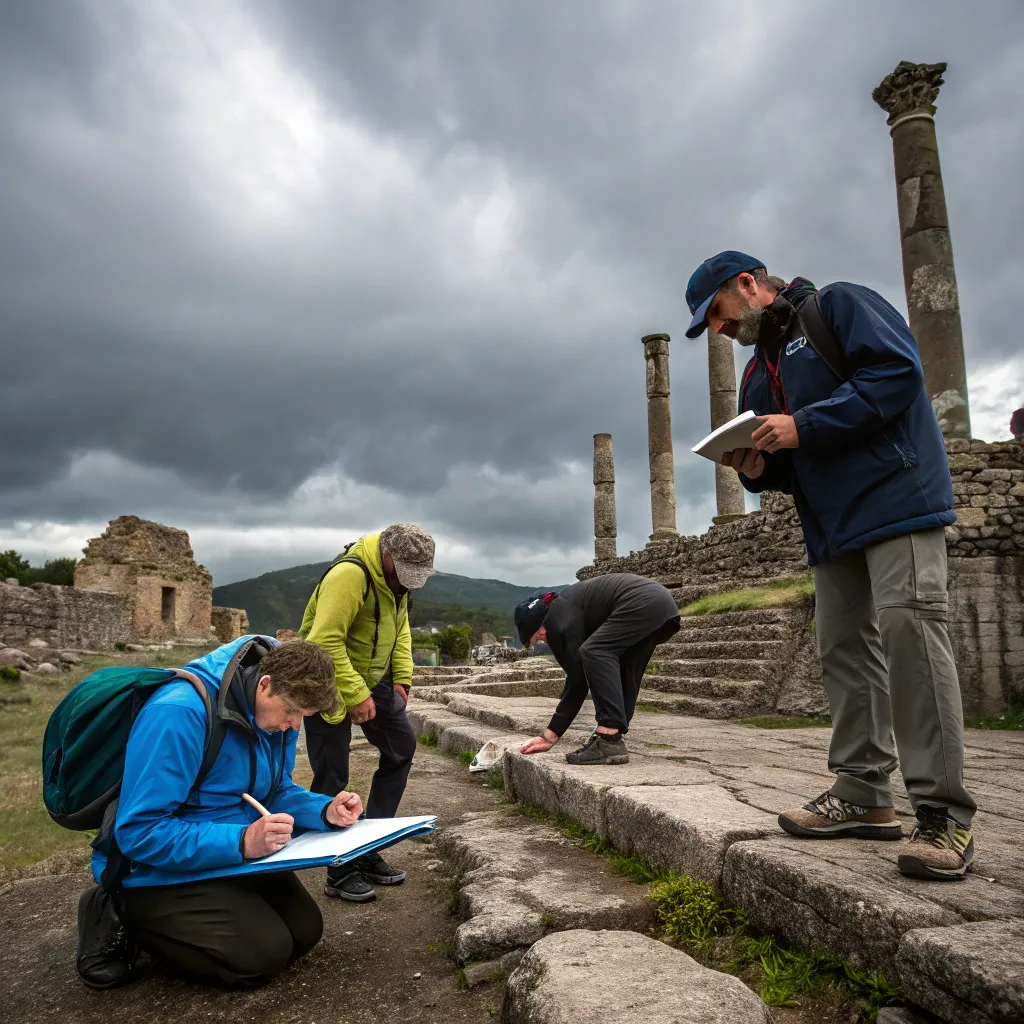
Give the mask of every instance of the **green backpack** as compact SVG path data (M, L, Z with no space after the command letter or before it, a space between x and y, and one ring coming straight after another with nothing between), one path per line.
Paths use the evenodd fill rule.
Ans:
M104 667L90 674L71 690L52 713L45 730L42 757L44 803L51 818L62 827L77 831L101 829L107 808L118 798L123 775L126 749L132 726L145 701L160 687L176 680L188 681L202 699L208 716L203 760L193 789L203 782L219 754L227 728L219 713L238 665L263 654L271 648L262 638L256 637L239 646L225 668L217 701L213 701L207 685L197 676L183 669L164 669L128 666Z

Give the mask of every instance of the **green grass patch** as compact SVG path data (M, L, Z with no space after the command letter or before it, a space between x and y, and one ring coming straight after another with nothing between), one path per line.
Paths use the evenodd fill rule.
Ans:
M673 749L673 745L664 743L655 743L649 742L645 745L652 749Z
M658 671L658 664L655 662L650 662L645 669L645 674L657 675Z
M738 724L761 729L823 728L830 728L832 723L830 717L807 717L797 716L767 715L736 720Z
M473 761L476 755L476 751L469 750L459 752L458 759L463 765L468 767Z
M695 616L756 609L802 605L811 601L814 594L814 577L809 574L803 576L781 580L759 587L753 587L709 595L680 607L681 616Z
M665 708L645 702L637 702L635 705L635 710L648 712L649 713L665 713Z
M502 792L505 790L505 784L503 767L500 762L487 770L487 778L486 783L489 788Z
M965 720L965 727L990 730L1024 730L1024 701L1014 704L999 716L987 716L969 718Z
M0 667L0 680L7 682L17 682L20 678L21 672L17 667L11 666Z
M432 733L423 733L418 736L418 742L419 744L429 748L437 748L438 746L439 740L437 735Z

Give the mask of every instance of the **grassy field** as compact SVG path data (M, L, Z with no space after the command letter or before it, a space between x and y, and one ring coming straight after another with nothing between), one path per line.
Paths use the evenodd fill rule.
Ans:
M43 733L50 714L71 687L96 668L113 663L164 666L182 665L201 652L190 647L165 651L90 656L72 671L46 677L22 676L18 682L0 681L0 884L27 875L58 873L86 864L88 854L89 835L63 829L51 821L44 808L41 796L41 753Z
M764 586L745 588L707 596L681 607L679 612L683 616L695 616L764 608L792 606L808 603L814 596L814 582L811 574L778 581Z

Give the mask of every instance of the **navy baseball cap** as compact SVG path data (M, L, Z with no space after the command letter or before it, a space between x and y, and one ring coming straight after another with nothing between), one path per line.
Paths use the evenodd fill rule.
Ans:
M740 273L766 267L763 262L741 252L735 251L724 251L707 260L696 269L689 280L686 292L686 301L693 317L685 336L691 339L696 338L708 328L706 317L708 309L717 293L724 283Z

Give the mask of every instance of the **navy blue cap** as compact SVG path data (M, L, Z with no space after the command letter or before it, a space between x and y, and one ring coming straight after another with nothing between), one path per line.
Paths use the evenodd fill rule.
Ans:
M697 268L689 280L686 292L686 300L693 318L686 332L688 338L696 338L708 328L706 317L708 309L717 293L724 283L740 273L766 267L763 262L741 252L735 251L724 251L708 259Z

